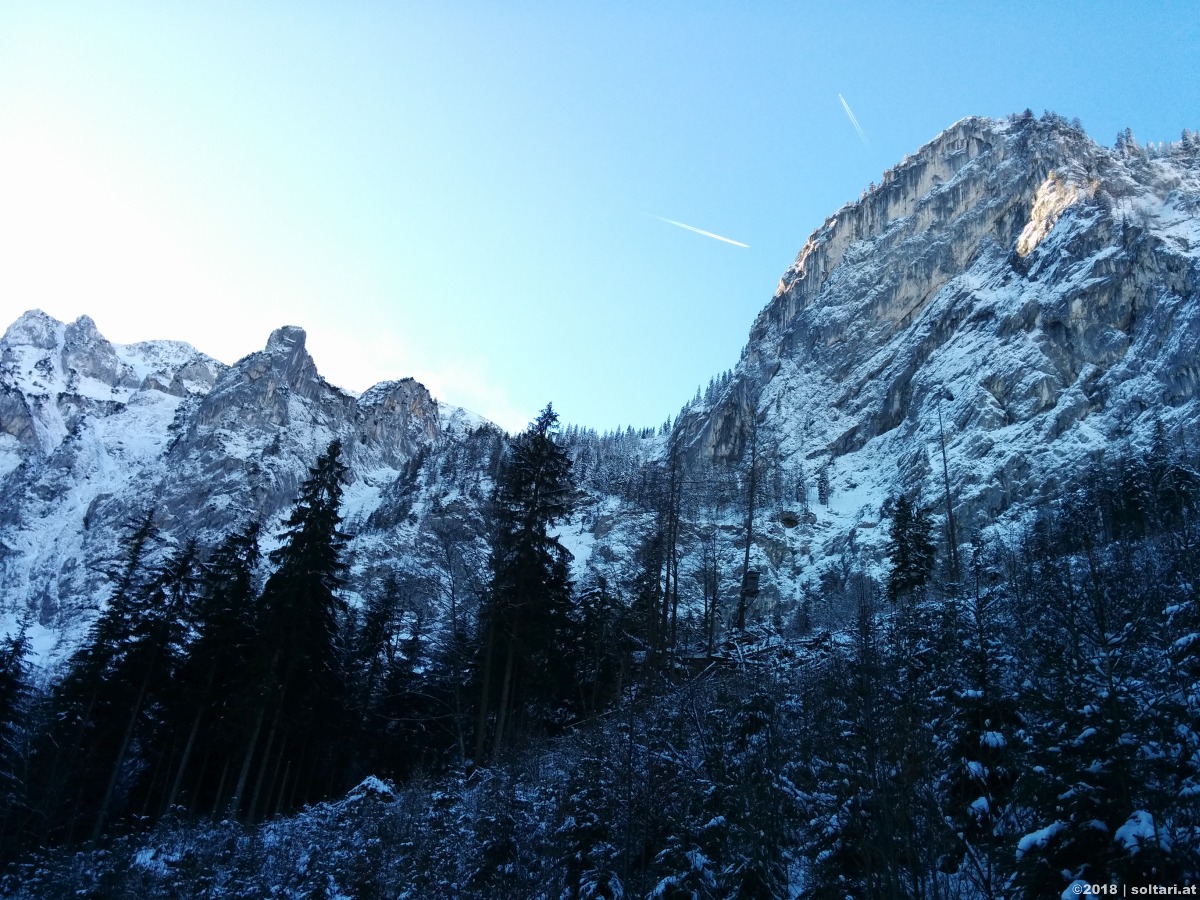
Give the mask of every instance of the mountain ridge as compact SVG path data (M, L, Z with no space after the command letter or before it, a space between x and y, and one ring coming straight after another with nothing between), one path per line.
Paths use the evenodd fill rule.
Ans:
M1195 320L1197 159L1195 146L1178 145L1155 159L1139 149L1104 150L1058 116L1042 120L1018 116L998 123L971 118L956 124L886 175L882 184L837 212L810 238L755 324L724 405L706 419L688 415L683 440L705 453L739 457L748 431L743 412L750 402L790 404L819 419L800 456L818 464L856 452L900 426L931 444L943 404L952 464L957 434L972 426L976 435L1036 419L1061 404L1060 419L1048 430L1052 440L1117 395L1126 378L1119 368L1132 339L1154 343L1156 333L1173 347L1149 347L1137 357L1161 361L1166 410L1179 425L1195 425L1194 382L1185 347L1197 333ZM951 350L986 367L988 353L961 345L986 330L995 370L975 379L973 366L955 366ZM1104 397L1076 395L1092 384L1108 389ZM931 381L933 363L941 363L942 394ZM1132 312L1138 291L1144 300L1139 322ZM783 452L799 453L794 440ZM829 416L812 413L831 406Z
M682 409L670 433L600 437L583 429L564 436L586 495L579 516L562 534L574 551L577 584L606 580L633 594L635 548L653 519L641 487L678 451L691 483L722 486L692 502L698 526L680 540L685 565L698 565L704 528L720 536L725 606L738 591L750 455L770 488L753 523L749 563L764 573L764 589L753 614L769 619L789 616L806 587L840 559L878 575L885 551L880 512L890 497L909 492L932 510L945 531L953 514L960 543L976 530L1019 525L1051 487L1119 441L1147 442L1158 421L1175 440L1191 439L1198 424L1196 347L1200 340L1200 143L1191 137L1164 148L1100 147L1062 117L963 118L905 159L814 231L753 323L746 349L728 381ZM139 510L152 509L170 545L192 537L207 545L253 518L277 526L313 459L335 438L342 441L350 471L345 516L353 532L352 598L390 565L421 579L432 610L455 574L434 545L449 526L464 539L475 583L484 577L487 496L504 437L494 424L438 401L413 379L382 382L357 397L324 381L296 325L275 329L263 349L227 366L178 341L110 345L87 316L66 325L32 310L0 338L0 474L9 503L0 519L0 578L6 589L8 622L32 614L60 659L107 588L100 571L115 552L115 536Z

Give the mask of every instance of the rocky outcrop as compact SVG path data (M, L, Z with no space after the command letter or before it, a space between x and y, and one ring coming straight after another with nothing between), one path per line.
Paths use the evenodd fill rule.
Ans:
M254 518L272 526L289 508L314 459L335 439L341 440L352 483L354 515L364 519L406 463L442 438L441 410L425 388L411 379L384 383L357 397L325 382L305 347L305 331L292 325L274 331L263 350L226 367L183 343L160 341L121 346L105 340L89 317L65 325L36 310L14 322L0 342L0 475L6 503L0 513L0 577L10 601L32 608L43 623L68 623L85 615L108 590L102 572L119 553L117 543L131 521L152 510L167 547L193 537L204 548Z
M435 442L439 431L439 406L425 387L410 377L399 381L385 382L373 387L358 398L355 407L355 431L357 439L353 452L366 463L370 460L376 464L399 468L421 450Z
M873 498L915 489L931 502L944 493L940 446L944 438L956 516L969 527L983 527L1115 443L1147 433L1156 418L1179 433L1196 425L1194 348L1200 343L1200 199L1200 168L1194 147L1106 150L1057 116L974 119L959 122L889 172L858 201L842 208L811 236L752 328L746 351L724 396L680 416L675 437L693 464L743 459L755 410L759 434L785 469L829 467L856 483L871 482Z
M173 521L188 522L208 539L252 518L268 520L290 505L315 456L335 439L341 441L351 479L379 491L392 481L408 460L440 437L439 407L424 387L410 379L379 384L357 398L323 380L305 346L305 331L290 325L273 331L264 350L250 355L228 369L186 419L186 427L167 453L167 474L163 484L162 508Z

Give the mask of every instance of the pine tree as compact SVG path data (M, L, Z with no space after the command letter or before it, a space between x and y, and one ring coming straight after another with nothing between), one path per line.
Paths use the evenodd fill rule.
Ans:
M832 487L830 479L828 463L822 466L818 471L817 478L817 488L818 502L825 507L829 504L832 494Z
M564 870L561 900L619 900L624 897L624 888L616 871L618 852L614 844L611 818L605 815L608 783L603 760L591 755L582 759L568 781L562 806L564 817L553 835Z
M0 645L0 848L15 848L17 835L26 805L26 783L25 762L29 708L32 692L29 680L27 657L30 647L26 626L22 626L16 633L7 635ZM8 861L7 850L0 850L0 866Z
M751 589L749 572L752 546L754 539L754 518L757 496L761 488L761 476L758 451L758 408L756 403L749 408L749 456L747 470L746 501L746 514L744 532L744 549L742 569L742 583L736 613L735 623L738 632L744 632L746 624L746 616Z
M916 506L903 494L895 503L892 518L889 548L889 558L891 565L887 586L888 597L893 603L912 598L925 586L933 569L935 549L931 539L932 527L926 512Z
M262 660L259 656L260 627L254 578L259 559L259 525L257 521L227 538L202 567L198 597L191 614L192 637L187 646L167 704L166 716L171 724L175 744L171 762L172 774L162 804L164 813L182 798L193 811L217 811L230 792L237 751L245 743L246 720L251 714L244 687L260 680Z
M346 684L339 647L339 616L346 608L338 593L346 565L342 557L348 537L340 530L340 506L347 467L340 461L341 443L335 439L314 465L287 522L281 546L269 555L277 569L267 582L261 599L262 653L266 662L263 679L254 688L261 698L231 803L235 812L243 805L253 762L255 774L246 815L251 820L325 796L341 786L346 775L338 769L347 700Z
M619 695L626 672L630 650L628 633L631 623L626 609L610 591L604 578L600 577L596 586L582 592L579 598L580 622L576 675L582 706L585 712L599 712Z
M1030 771L1021 779L1022 803L1034 814L1019 843L1015 883L1033 895L1062 890L1073 880L1135 884L1177 882L1196 869L1196 854L1186 835L1195 820L1193 790L1197 742L1194 711L1188 712L1178 677L1187 655L1171 659L1180 646L1174 613L1182 609L1195 588L1155 572L1162 559L1155 542L1122 525L1122 539L1108 540L1112 520L1104 506L1112 484L1121 484L1128 467L1119 463L1100 475L1042 527L1029 550L1032 590L1020 613L1028 638L1018 646L1024 658L1021 704L1029 717Z
M152 758L155 731L162 725L157 716L164 689L171 681L181 656L185 615L196 587L197 548L194 542L189 542L172 556L158 573L145 593L134 596L135 603L117 613L125 617L128 630L103 679L113 715L122 726L105 792L99 806L93 830L93 839L98 839L104 831L110 815L124 806L124 800L139 790L153 790L153 779L159 774ZM148 775L152 781L147 788L144 779Z
M54 685L50 699L51 719L48 729L39 737L35 751L35 788L43 841L57 834L71 841L78 826L100 810L112 779L129 715L139 690L127 676L150 657L152 650L143 639L136 637L157 574L146 562L158 534L151 511L132 526L123 548L122 565L108 573L115 585L106 607L92 625L84 642L69 660L64 676ZM133 675L139 685L146 683L147 672ZM105 815L96 822L102 828Z
M728 698L718 695L709 716L714 722L714 752L709 752L706 765L716 786L715 797L719 799L727 833L726 867L722 874L727 896L750 897L779 897L788 895L785 849L790 840L796 791L785 773L784 713L781 692L761 682L736 691Z
M491 561L492 577L487 599L481 611L481 697L476 742L477 762L487 739L487 722L493 716L495 723L491 743L493 758L504 749L511 720L535 705L542 707L537 716L545 725L567 699L566 693L574 683L573 668L574 625L570 617L571 582L569 568L570 554L550 532L554 525L570 516L575 497L570 458L554 439L558 417L549 404L525 432L516 438L498 480L493 500L494 524Z
M446 750L452 741L457 744L459 759L466 758L466 723L459 682L470 677L459 664L461 634L444 634L448 646L435 653L426 638L426 614L431 596L437 592L436 582L409 574L388 573L368 596L359 626L350 637L347 671L350 685L350 708L356 718L360 756L368 771L400 777Z
M985 548L976 539L964 592L946 601L939 625L940 639L933 662L939 676L931 693L935 702L938 765L940 769L939 801L957 840L950 852L962 878L983 898L1005 897L1013 861L1011 828L1016 812L1014 785L1022 767L1020 734L1023 723L1016 707L1015 690L1011 683L1015 667L1008 643L1013 638L1003 593L995 583L999 577Z

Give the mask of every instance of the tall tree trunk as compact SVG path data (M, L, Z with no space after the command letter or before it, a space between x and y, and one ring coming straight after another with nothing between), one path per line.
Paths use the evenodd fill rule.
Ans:
M742 581L737 610L736 626L739 632L744 632L745 628L748 598L747 593L751 546L753 542L753 526L757 488L757 406L751 408L750 460L747 495L747 510L745 528L745 547L742 574Z
M482 686L477 725L474 758L476 767L482 764L483 752L486 739L487 716L490 710L490 687L495 637L495 623L493 616L489 620L485 651Z
M467 757L466 753L462 706L462 697L461 686L458 679L454 679L454 691L453 695L454 707L454 724L459 752L459 763L464 765Z
M282 701L276 709L264 748L259 769L246 818L247 823L254 824L259 807L259 801L261 796L264 806L269 800L269 795L263 796L263 788L266 781L268 768L272 758L272 752L275 748L275 742L280 730L280 721L282 717ZM286 734L281 744L286 745ZM278 769L278 759L276 759L276 773ZM280 751L279 758L283 755Z
M234 793L229 805L229 814L238 819L243 798L258 743L270 703L271 684L281 656L281 648L276 647L268 669L265 683L268 689L260 704L254 728L250 737ZM278 702L281 708L286 691L285 685ZM264 757L268 751L264 750Z
M266 716L267 706L265 701L260 706L253 731L247 745L245 754L234 791L229 803L228 812L234 819L238 819L241 804L258 742Z
M59 806L65 802L64 790L72 783L72 770L75 765L84 742L84 735L95 711L99 690L98 684L94 683L84 712L77 718L69 751L64 753L57 744L48 786L41 802L43 827L39 831L41 844L47 842L58 818ZM70 847L76 825L82 810L82 804L76 804L72 809L67 824L66 846Z
M518 608L507 648L505 670L502 685L495 740L492 749L492 761L494 764L503 748L504 733L508 711L511 704L511 694L512 678L520 612Z
M222 800L229 771L230 763L229 757L227 756L223 765L221 774L214 797L214 801L210 813L210 820L215 820L217 814L222 807ZM207 756L204 765L202 765L201 776L203 778L207 765Z
M677 547L673 544L668 564L672 570L671 615L670 643L673 660L678 644L678 632L679 580L679 556Z
M128 720L109 779L104 796L97 814L92 836L93 841L98 840L103 833L111 803L136 725L149 684L149 673L143 679Z
M952 583L954 595L958 593L958 585L961 575L957 535L953 511L948 473L948 465L941 408L942 395L939 395L938 406L940 447L943 467L944 489L944 497L946 513L947 540L949 547L949 557L951 568L950 579Z
M662 554L663 580L659 600L659 607L656 611L657 617L656 633L653 647L657 657L661 658L665 655L668 639L669 615L669 602L671 582L671 568L669 558L669 549L670 541L669 524L661 536L664 545Z
M285 767L282 780L276 801L274 816L278 816L281 812L284 806L284 799L288 785L288 781L292 766L292 761L288 760ZM295 780L295 784L298 784L300 780L298 776ZM293 785L293 795L295 790L295 785Z
M719 574L717 568L717 562L714 555L709 583L707 587L710 592L709 599L709 607L707 627L707 651L710 656L715 652L715 626L717 618L717 610L719 594Z
M195 716L181 755L176 774L162 810L164 815L173 807L180 792L190 758L200 727L204 711L207 705L213 682L215 678L215 668L210 668L208 678Z
M679 540L682 496L682 482L680 477L678 452L673 449L671 454L670 465L668 528L668 550L666 564L671 577L670 604L670 634L669 643L673 659L677 645L679 558L678 544ZM668 596L664 594L664 608L668 601Z

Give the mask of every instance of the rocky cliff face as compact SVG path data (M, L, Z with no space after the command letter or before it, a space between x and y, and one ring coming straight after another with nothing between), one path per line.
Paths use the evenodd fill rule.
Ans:
M676 428L691 460L744 458L756 410L757 436L785 469L832 472L834 491L877 506L879 498L908 489L940 505L946 472L961 533L993 523L1115 443L1142 436L1160 419L1170 435L1191 434L1197 420L1195 351L1200 338L1200 163L1193 141L1147 152L1133 145L1108 151L1058 117L962 120L892 170L858 202L845 205L811 236L751 330L750 340L727 391L715 403L685 412ZM837 532L878 517L867 508L848 510ZM947 473L939 453L945 437Z
M119 347L103 338L89 317L65 325L35 310L19 318L0 340L0 468L5 505L0 515L0 574L14 619L25 606L49 629L78 625L108 592L104 571L117 558L119 537L131 521L151 511L169 546L193 537L206 547L255 518L270 526L287 510L316 456L335 438L342 441L351 479L347 499L347 514L367 516L409 460L441 441L445 425L462 422L463 412L442 410L423 387L410 379L378 385L358 398L325 382L305 348L305 333L297 327L283 327L272 334L265 349L227 367L184 344L160 341Z

